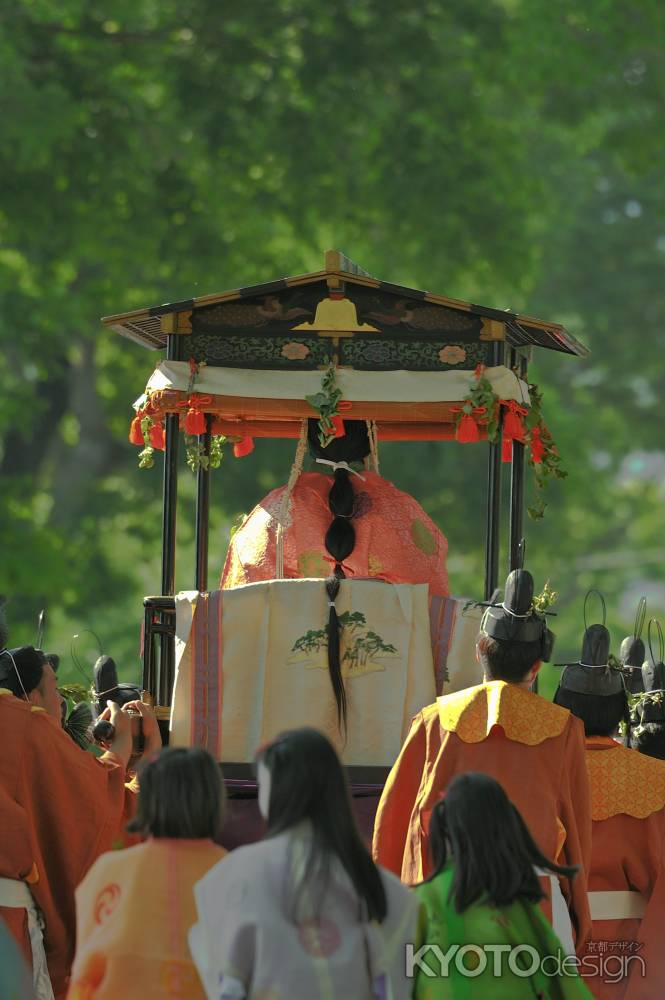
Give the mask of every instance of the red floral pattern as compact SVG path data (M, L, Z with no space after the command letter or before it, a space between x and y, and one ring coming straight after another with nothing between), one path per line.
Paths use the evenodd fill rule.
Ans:
M120 886L116 883L111 883L104 887L99 893L96 898L93 909L95 922L100 925L111 915L119 903L121 892Z

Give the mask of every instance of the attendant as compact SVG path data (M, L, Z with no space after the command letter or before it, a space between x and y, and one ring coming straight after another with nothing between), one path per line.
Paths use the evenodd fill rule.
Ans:
M624 747L617 739L619 725L628 719L628 700L621 671L608 666L610 638L606 627L596 624L586 629L580 661L566 666L554 699L582 720L586 731L586 756L590 782L593 828L592 851L588 880L593 933L583 956L585 974L596 973L587 981L598 1000L655 1000L662 996L665 979L665 950L662 945L665 917L665 763Z
M95 863L76 892L77 945L68 1000L137 1000L181 997L190 1000L204 1000L205 993L190 954L187 935L196 918L193 887L227 852L214 842L221 832L225 798L221 768L206 751L199 749L170 748L148 761L141 770L138 811L128 828L148 839L137 846L103 855Z
M107 751L98 759L77 747L61 727L61 708L55 675L42 652L27 646L0 652L0 729L3 749L0 766L0 914L15 937L32 971L38 997L65 996L75 940L74 890L99 854L111 848L135 810L135 793L124 784L132 747L130 717L112 704L103 714L115 725L115 735ZM147 752L162 746L155 715L139 702L133 705L142 715Z
M658 659L654 656L651 646L651 639L649 635L649 651L641 668L641 693L633 707L633 723L630 733L630 746L642 753L665 761L665 666L663 662L664 646L661 626L655 618L649 622L649 631L655 622L660 647Z
M577 975L574 965L537 905L544 896L538 872L573 879L577 869L555 865L541 854L520 814L497 781L481 773L460 774L450 783L445 797L433 807L428 834L434 872L414 890L423 905L420 944L438 946L439 952L423 951L416 978L414 1000L445 1000L462 997L466 1000L529 1000L550 998L591 1000L591 994ZM444 967L439 956L448 954L451 944L459 946ZM464 976L464 970L472 971L473 976Z
M400 754L388 778L378 808L374 833L374 858L411 884L421 882L430 872L428 827L433 808L457 774L476 770L495 777L522 814L542 854L565 867L578 867L581 875L572 883L562 878L561 889L569 907L578 948L591 931L584 873L590 859L591 841L588 782L585 764L583 726L566 710L550 703L530 690L543 660L549 660L554 640L544 617L533 608L533 579L526 570L514 570L508 577L503 603L488 608L476 648L486 679L486 683L440 698L416 716Z
M345 773L330 742L315 729L298 729L279 736L258 755L259 806L268 826L264 841L236 849L204 877L195 890L199 918L190 935L192 952L210 1000L257 1000L271 996L300 1000L321 1000L336 996L361 1000L383 997L406 1000L413 984L405 976L405 944L414 940L419 902L395 877L373 865L354 824Z
M622 665L628 691L632 694L638 694L644 691L644 684L642 674L642 666L645 660L645 644L642 638L642 633L646 612L646 597L641 597L638 605L636 614L633 634L624 638L620 647L619 659Z

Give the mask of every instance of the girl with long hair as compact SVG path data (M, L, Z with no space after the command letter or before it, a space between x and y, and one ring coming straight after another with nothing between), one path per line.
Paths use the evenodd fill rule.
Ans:
M258 754L259 805L268 827L264 841L235 850L204 877L195 890L199 919L189 936L192 952L209 997L218 1000L251 1000L266 995L308 1000L334 996L352 1000L371 1000L376 997L409 998L412 984L405 974L404 947L414 940L418 901L396 878L375 865L360 838L354 822L345 773L330 742L316 730L305 728L281 734Z
M432 812L429 830L434 873L413 891L424 906L421 917L420 956L414 995L417 1000L445 1000L449 998L507 1000L591 1000L591 995L537 904L545 897L538 871L573 878L576 869L555 864L542 855L521 816L498 782L486 774L470 772L456 776Z

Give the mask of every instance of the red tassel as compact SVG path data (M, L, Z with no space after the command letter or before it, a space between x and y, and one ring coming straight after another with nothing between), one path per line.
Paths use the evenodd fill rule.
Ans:
M185 431L188 435L199 436L205 433L206 429L206 421L205 414L191 407L187 412L185 420Z
M241 458L250 454L254 449L254 439L250 436L245 436L238 442L234 444L233 449L234 456L237 458Z
M530 437L530 449L531 459L534 464L538 464L541 463L544 453L544 445L541 436L540 428L536 426L532 429Z
M142 447L144 446L144 438L141 426L142 415L138 415L133 418L130 426L129 437L129 441L134 445Z
M501 458L502 462L506 463L512 461L513 453L513 439L504 437L502 443L502 454Z
M155 449L163 451L165 448L165 443L164 426L160 423L153 423L149 430L149 435L150 445Z
M510 401L504 414L503 430L504 438L513 439L520 441L523 439L525 431L519 408L515 402Z
M472 415L463 413L457 426L455 434L456 440L462 443L473 443L479 441L479 433L478 426Z
M334 429L334 437L337 438L345 436L346 432L344 426L344 421L341 415L336 414L329 419Z

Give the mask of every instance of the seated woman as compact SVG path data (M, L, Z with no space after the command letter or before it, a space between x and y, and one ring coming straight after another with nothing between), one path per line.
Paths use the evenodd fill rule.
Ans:
M446 567L447 540L416 501L376 473L362 467L371 450L367 422L355 420L344 421L344 435L333 439L325 448L320 445L317 420L308 420L307 443L311 455L320 466L318 471L301 473L304 446L299 448L290 483L271 492L255 507L231 539L220 584L221 589L278 578L327 578L335 564L340 563L346 576L361 578L369 577L393 583L428 583L431 594L449 595ZM338 521L346 520L346 530L340 533Z
M258 754L259 807L267 823L267 838L261 842L237 849L205 876L195 889L199 920L190 933L190 948L210 1000L238 1000L272 996L300 1000L339 997L367 1000L377 997L409 998L413 982L405 976L405 943L414 941L419 902L395 877L374 865L354 826L345 773L330 742L316 730L304 728L281 734Z
M77 945L68 1000L137 1000L180 997L205 1000L205 993L188 950L187 934L196 917L193 886L208 870L224 857L227 852L213 841L220 834L224 813L225 795L220 767L205 750L170 748L149 760L140 773L141 787L137 814L127 828L148 838L143 844L100 856L76 891Z
M413 890L422 904L420 944L439 947L425 951L416 975L415 1000L447 1000L451 998L507 1000L530 1000L550 998L592 1000L591 994L576 974L572 962L567 965L568 974L552 974L551 969L561 965L567 955L537 904L544 897L537 870L571 877L576 869L554 865L541 854L522 818L498 782L486 774L470 772L456 776L432 812L429 831L434 873ZM548 969L543 972L542 959L551 955ZM460 947L453 956L449 953L452 943Z
M340 578L372 578L395 584L428 584L430 595L448 596L446 565L447 541L416 501L374 472L363 470L363 463L372 451L367 421L344 421L344 433L324 447L320 445L318 420L308 420L306 429L308 449L316 462L333 471L332 477L324 472L301 473L305 444L304 427L288 485L271 492L250 514L231 540L220 585L229 589L244 584L284 578L325 578L329 609L327 655L331 686L335 697L340 731L346 730L347 700L340 659L341 624L335 608Z

